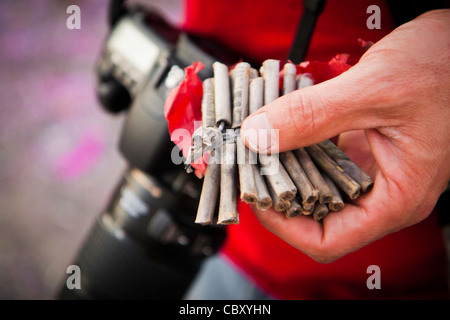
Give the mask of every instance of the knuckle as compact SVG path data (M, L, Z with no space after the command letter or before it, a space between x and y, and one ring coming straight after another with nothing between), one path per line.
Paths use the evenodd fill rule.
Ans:
M297 132L301 133L305 136L313 136L316 130L316 122L313 105L312 101L305 95L298 91L289 96L289 116L293 126Z

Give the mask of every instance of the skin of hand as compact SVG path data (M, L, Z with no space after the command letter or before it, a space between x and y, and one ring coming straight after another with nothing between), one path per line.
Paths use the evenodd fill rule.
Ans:
M262 211L252 208L257 217L264 227L318 262L329 263L386 235L420 222L430 214L440 195L446 189L450 176L450 10L445 9L428 12L399 27L371 47L363 56L357 64L339 76L316 85L298 90L277 99L246 119L242 126L241 135L247 146L255 152L285 151L317 143L340 134L338 146L353 160L375 179L374 189L337 212L331 212L320 224L307 216L298 216L290 219L272 209ZM252 139L248 132L261 129L276 129L277 136L269 147Z

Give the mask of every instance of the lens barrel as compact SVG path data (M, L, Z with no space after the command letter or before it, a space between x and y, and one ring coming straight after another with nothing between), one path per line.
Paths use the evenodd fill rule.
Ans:
M170 190L155 179L139 170L134 169L127 172L117 188L106 211L97 218L90 233L73 264L79 266L81 273L81 289L69 289L65 284L59 294L59 299L181 299L198 270L203 259L217 251L225 238L225 229L219 226L198 226L194 222L197 201L181 192Z

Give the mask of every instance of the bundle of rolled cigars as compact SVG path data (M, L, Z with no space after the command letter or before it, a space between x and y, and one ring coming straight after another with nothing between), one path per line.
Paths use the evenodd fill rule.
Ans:
M240 223L237 205L237 197L261 210L273 209L284 213L287 218L292 218L298 215L312 216L315 221L322 221L330 212L342 210L347 200L355 200L363 193L370 192L374 181L340 149L330 140L295 150L274 154L255 154L245 146L239 135L241 123L250 114L284 94L315 84L310 74L297 74L296 66L289 62L284 65L282 76L282 88L280 88L280 60L265 60L259 71L246 62L241 62L230 68L218 61L213 64L214 77L203 80L202 119L202 131L222 132L234 130L234 139L224 139L218 147L210 151L195 222L203 225Z

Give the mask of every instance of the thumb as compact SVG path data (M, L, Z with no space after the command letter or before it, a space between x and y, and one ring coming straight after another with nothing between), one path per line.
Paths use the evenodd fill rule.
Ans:
M361 70L356 65L337 77L313 86L297 90L281 97L266 105L253 114L246 118L241 127L241 136L245 143L252 151L262 153L276 153L294 149L321 142L342 132L377 126L369 115L372 101L370 92L374 92L373 87L373 75L372 81L368 81Z

